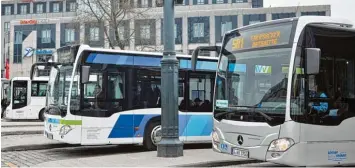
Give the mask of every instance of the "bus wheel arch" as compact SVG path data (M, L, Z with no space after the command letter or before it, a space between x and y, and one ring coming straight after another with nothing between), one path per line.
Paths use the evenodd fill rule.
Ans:
M148 150L157 150L157 146L154 143L152 139L152 132L153 134L160 129L161 131L161 117L159 116L155 117L154 117L148 121L145 127L144 133L143 142L144 147ZM154 130L154 133L153 132Z
M39 113L38 115L38 119L42 121L44 121L44 110L46 109L42 108Z

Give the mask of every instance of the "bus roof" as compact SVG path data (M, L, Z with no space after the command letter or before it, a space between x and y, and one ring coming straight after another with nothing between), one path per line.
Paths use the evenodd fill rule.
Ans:
M286 18L274 20L266 21L249 25L245 26L232 30L228 31L227 34L233 32L237 30L243 30L253 28L261 27L265 26L270 25L281 23L294 21L298 21L298 26L304 27L306 25L313 23L317 23L334 24L345 25L349 27L353 27L351 21L346 19L333 17L327 16L302 16L300 17Z
M96 48L90 47L87 45L85 45L84 51L94 51L99 52L116 53L134 54L141 55L148 55L160 57L163 57L163 54L160 52L149 52L139 51L121 50L116 50L110 49ZM199 55L199 59L216 60L218 60L218 57L200 56ZM179 58L187 58L191 59L191 55L188 55L176 54L176 57Z

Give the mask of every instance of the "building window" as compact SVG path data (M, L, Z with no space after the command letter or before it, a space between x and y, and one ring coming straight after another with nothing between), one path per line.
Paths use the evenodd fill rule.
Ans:
M148 0L141 0L141 7L146 7L144 8L148 7Z
M23 14L27 14L27 5L21 5L20 8L20 14L25 15Z
M94 28L90 28L90 41L99 41L99 28L97 27L92 27Z
M193 26L193 36L196 37L204 37L204 23L194 23Z
M272 15L272 20L281 19L285 18L289 18L296 17L296 14L294 13L275 13L273 14Z
M11 6L6 6L5 9L5 13L3 14L7 15L11 15Z
M43 4L37 4L36 7L36 13L43 13Z
M53 3L53 12L59 12L60 11L60 7L59 3Z
M177 38L177 24L174 24L174 38Z
M65 40L66 44L68 42L74 42L75 38L75 29L65 29Z
M141 39L150 39L150 26L148 25L142 25L140 31Z
M224 2L224 0L216 0L216 3L219 4L223 4Z
M223 37L226 32L232 30L232 22L225 22L221 24L221 36Z
M42 37L41 42L44 43L50 43L51 41L51 31L49 30L42 30Z
M69 5L69 10L70 12L74 12L76 9L76 3L74 2L70 2Z
M317 11L313 12L301 12L301 16L326 16L326 12L324 11Z
M252 8L262 8L263 6L263 0L252 0Z
M197 0L197 4L202 5L200 4L205 4L205 0Z
M124 40L124 26L120 26L118 29L118 35L120 40Z
M243 18L243 24L244 26L257 23L266 21L266 14L253 14L249 15L244 15Z
M5 33L9 32L10 30L10 23L8 22L4 22L4 29Z
M22 43L23 39L22 41L23 36L23 32L21 31L15 31L15 44L22 44Z

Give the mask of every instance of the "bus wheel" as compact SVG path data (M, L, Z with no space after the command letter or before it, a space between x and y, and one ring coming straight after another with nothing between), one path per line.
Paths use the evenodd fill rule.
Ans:
M44 109L42 109L39 113L39 120L44 121Z
M161 139L162 134L161 130L161 126L160 121L154 121L149 124L147 130L145 132L144 141L144 145L146 149L151 150L157 150L157 143L159 143Z

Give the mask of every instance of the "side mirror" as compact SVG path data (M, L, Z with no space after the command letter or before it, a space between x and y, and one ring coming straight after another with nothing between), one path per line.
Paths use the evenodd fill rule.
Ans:
M318 48L306 48L306 59L307 63L306 68L306 74L309 75L314 75L319 73L320 69L320 62L321 50Z
M81 83L85 84L85 83L89 82L90 70L90 66L81 66Z
M193 52L191 58L191 67L192 71L195 71L196 69L196 65L198 57L199 51L215 51L219 54L221 50L221 47L219 46L200 46L196 48Z

